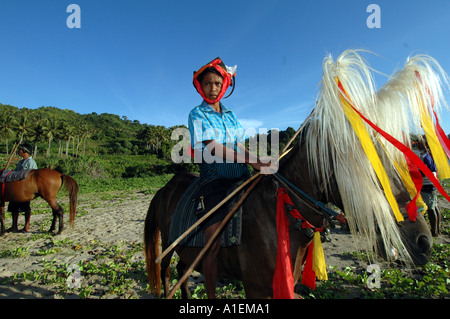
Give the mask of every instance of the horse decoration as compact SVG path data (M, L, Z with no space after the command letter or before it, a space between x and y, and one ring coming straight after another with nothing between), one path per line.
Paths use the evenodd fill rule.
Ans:
M6 232L5 225L5 202L25 202L30 201L39 196L43 198L48 203L52 209L53 217L51 226L48 232L54 232L57 218L59 223L58 234L62 232L64 228L64 222L63 217L64 211L62 206L58 203L56 198L58 193L63 185L69 194L69 221L71 228L75 223L78 192L79 188L77 183L72 177L47 168L30 170L24 179L8 182L1 183L0 212L0 236ZM2 170L0 174L4 171Z
M289 215L288 221L288 264L292 265L285 273L294 283L300 279L303 262L309 254L308 247L312 243L311 229L320 230L324 224L325 213L317 208L317 203L333 203L344 211L353 236L360 236L358 242L364 242L365 249L372 250L389 260L396 258L393 253L406 262L425 265L429 260L432 246L431 232L423 216L416 211L424 205L420 198L420 181L417 172L419 168L427 176L432 175L411 150L410 134L419 131L422 123L430 120L432 113L436 119L436 125L431 125L427 134L436 136L439 110L445 103L442 93L443 86L448 84L444 73L435 60L427 56L420 56L409 59L404 68L396 74L377 92L368 66L357 51L347 50L334 62L330 55L324 59L321 86L314 110L303 126L299 142L280 160L278 174L263 177L242 204L242 232L240 245L221 249L218 258L218 277L242 280L247 298L279 297L274 291L279 282L277 256L278 247L277 214L277 194L288 193L292 201L290 207L301 213L302 223L312 227L297 227L298 217ZM170 255L163 257L161 263L154 263L159 254L159 238L163 251L168 247L172 214L184 192L198 177L181 171L156 193L149 206L144 228L144 249L151 292L159 296L161 292L161 275L164 279L164 290L167 295L170 282ZM178 245L175 249L180 258L176 268L180 275L199 253L200 248ZM443 195L450 199L434 176L429 176ZM293 187L281 188L279 182L287 178ZM182 297L188 297L187 284L182 285ZM434 148L442 150L440 134ZM302 189L301 195L295 194L295 189ZM292 290L283 296L293 297ZM312 204L304 198L315 200ZM444 162L442 155L437 161ZM202 271L201 264L195 269ZM407 120L412 115L414 120Z
M375 243L376 239L381 235L384 245L381 250L387 251L394 250L406 260L412 259L396 224L404 222L404 214L413 222L417 219L417 206L426 207L420 197L421 177L419 170L429 177L444 197L450 199L435 177L411 149L411 134L420 136L423 127L434 158L439 168L439 174L442 179L450 177L447 155L444 153L448 140L439 125L438 111L445 105L442 89L448 86L447 76L436 60L428 56L422 55L409 58L404 68L394 74L377 93L368 65L356 51L346 51L334 63L329 56L323 62L324 75L315 113L316 117L311 123L307 138L309 158L319 181L326 184L333 174L343 201L345 213L353 234L357 231L371 243ZM405 207L407 214L402 213L392 191L388 178L388 174L407 189L410 195L409 203ZM436 125L432 124L432 114L436 120Z

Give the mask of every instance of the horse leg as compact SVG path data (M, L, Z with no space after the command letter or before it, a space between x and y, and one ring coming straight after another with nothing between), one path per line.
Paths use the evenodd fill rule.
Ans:
M435 238L436 237L440 235L440 222L442 218L441 212L440 211L438 207L436 206L434 209L434 219L435 219L433 224L431 224L432 226L432 230L431 228L432 234ZM431 222L431 217L430 219L430 224Z
M431 232L433 237L437 237L438 236L437 231L438 231L437 227L438 221L437 210L435 209L428 209L428 215L430 223L431 228Z
M163 258L161 262L160 274L163 282L164 294L164 296L167 296L169 292L170 282L171 277L170 275L171 271L170 266L171 257L174 253L170 253Z
M18 222L19 212L12 212L12 225L8 230L7 228L7 232L13 232L15 233L19 231L18 228Z
M64 223L63 216L64 212L62 206L59 205L56 201L56 200L52 202L48 201L52 209L53 215L52 223L50 228L49 231L51 233L55 230L56 224L56 220L58 217L59 225L59 226L57 234L61 234L64 228Z
M209 299L215 299L216 286L217 280L217 258L220 248L220 237L216 237L214 241L205 255L203 262L203 271L205 279L205 283L207 294ZM210 239L219 226L219 222L206 228L204 232L205 236L205 243L209 242Z
M437 206L436 208L437 222L437 235L440 235L441 234L440 229L440 223L442 219L442 215L440 210Z
M0 236L5 234L4 233L6 232L5 225L5 204L6 203L2 202L0 204Z
M181 286L182 299L189 299L190 295L188 287L188 280L185 280L183 284ZM178 274L179 277L183 276L187 268L185 263L180 259L176 267Z
M22 228L22 232L26 232L30 231L30 226L31 214L31 210L29 210L25 212L25 225L23 229Z

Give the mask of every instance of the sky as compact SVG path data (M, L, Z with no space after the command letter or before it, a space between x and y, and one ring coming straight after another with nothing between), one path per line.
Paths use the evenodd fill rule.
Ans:
M322 61L329 53L335 58L346 49L364 49L377 53L363 55L373 68L388 75L402 67L409 55L423 53L428 54L437 59L446 72L450 73L450 1L446 0L343 0L337 1L263 0L191 1L115 0L0 0L0 103L33 109L43 106L54 106L83 114L96 113L111 113L144 123L168 127L187 123L188 112L203 101L192 85L193 72L219 55L228 66L237 65L236 86L233 96L221 101L233 110L245 128L298 128L313 108L322 74ZM379 28L368 28L367 19L373 12L366 12L370 3L379 5ZM441 124L446 132L450 134L450 112L443 111ZM387 78L376 75L377 87L381 86ZM67 10L70 4L78 4L79 11ZM80 22L79 28L68 28L71 22ZM78 11L80 20L73 19Z

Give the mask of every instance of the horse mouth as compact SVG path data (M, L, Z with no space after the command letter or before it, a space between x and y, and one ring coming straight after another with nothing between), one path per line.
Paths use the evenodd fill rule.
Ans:
M417 252L411 254L412 259L415 265L424 265L428 263L431 255L432 247L432 240L429 239L428 236L424 235L420 235L417 239Z
M417 254L412 256L413 261L415 265L421 266L426 265L429 261L429 259L430 255L428 254L423 253L421 254Z

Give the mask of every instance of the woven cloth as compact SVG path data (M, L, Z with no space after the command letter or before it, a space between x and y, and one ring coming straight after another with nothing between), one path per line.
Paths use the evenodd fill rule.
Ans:
M7 183L21 180L26 178L29 173L32 170L30 169L26 170L14 171L8 170L4 170L0 176L0 183Z
M195 214L195 211L198 205L198 200L197 191L200 184L200 178L196 178L192 184L188 187L182 196L173 214L170 225L169 240L169 245L172 243L182 234L198 220ZM229 247L239 245L241 244L242 224L242 205L230 219L224 228L221 234L221 247ZM178 246L193 247L204 247L204 237L202 225L200 224L179 243ZM226 203L227 209L229 212L231 210L242 195L244 191L242 190ZM229 194L243 182L238 182L227 192Z

